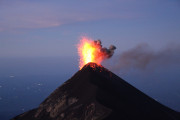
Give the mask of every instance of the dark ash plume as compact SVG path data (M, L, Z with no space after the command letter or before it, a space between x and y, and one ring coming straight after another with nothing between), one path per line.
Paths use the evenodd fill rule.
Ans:
M150 48L148 44L140 44L136 46L136 47L124 52L118 56L114 62L116 63L111 66L112 71L113 70L119 70L117 71L124 69L134 68L143 69L147 68L147 66L151 64L152 65L155 67L159 65L177 64L180 64L180 45L177 46L173 45L168 45L165 49L158 51L154 51Z
M106 59L112 57L113 53L114 55L114 50L117 48L113 45L110 45L109 48L103 47L102 46L101 40L95 40L94 43L95 45L99 46L100 51L98 51L102 54L100 55L103 55L104 59Z

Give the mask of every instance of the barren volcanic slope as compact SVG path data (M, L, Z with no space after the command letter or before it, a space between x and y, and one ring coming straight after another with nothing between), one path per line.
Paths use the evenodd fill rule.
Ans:
M111 72L102 67L94 63L90 63L85 65L82 70L78 71L72 78L67 81L61 86L54 91L45 101L41 103L39 107L15 117L13 120L180 120L180 113L174 111L162 105L146 95L129 84Z

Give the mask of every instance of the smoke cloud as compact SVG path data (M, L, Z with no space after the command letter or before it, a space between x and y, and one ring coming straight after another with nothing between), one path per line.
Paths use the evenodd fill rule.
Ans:
M95 39L94 44L99 47L99 51L102 56L103 54L103 58L106 59L112 57L114 53L114 50L117 48L113 45L110 45L109 48L103 47L102 46L101 40L96 40Z
M159 65L164 65L164 66L172 64L180 64L180 45L169 45L165 48L161 50L157 51L153 51L151 47L147 44L140 44L135 47L129 50L124 52L116 57L113 66L112 64L110 69L117 71L119 71L123 69L135 68L143 70L147 68L150 65L154 67L158 66Z

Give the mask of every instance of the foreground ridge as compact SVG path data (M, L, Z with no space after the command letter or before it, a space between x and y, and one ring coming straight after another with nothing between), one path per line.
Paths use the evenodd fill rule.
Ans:
M29 111L15 117L11 120L180 120L180 114L177 112L168 108L149 97L119 77L102 66L95 63L88 63L71 78L59 87L40 104L38 108Z

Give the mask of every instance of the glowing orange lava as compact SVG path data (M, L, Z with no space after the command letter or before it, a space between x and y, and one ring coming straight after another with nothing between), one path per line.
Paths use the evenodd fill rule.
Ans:
M90 62L95 62L93 63L100 64L102 62L103 58L102 52L100 52L100 47L99 45L94 43L94 41L89 38L85 37L81 37L83 38L81 39L79 44L78 45L78 53L80 57L79 66L80 69L86 64Z

